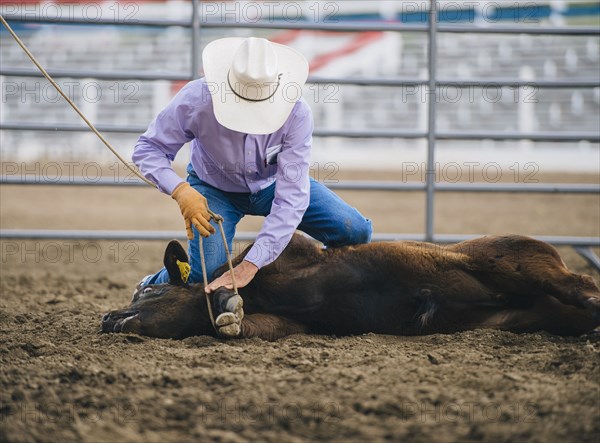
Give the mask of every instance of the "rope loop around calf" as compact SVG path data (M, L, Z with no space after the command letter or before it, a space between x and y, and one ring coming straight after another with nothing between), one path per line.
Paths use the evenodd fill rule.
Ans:
M236 296L239 295L235 277L233 265L224 229L223 224L224 218L220 215L215 213L209 209L208 210L209 214L218 224L226 254L234 293ZM201 263L201 268L203 276L204 290L209 316L215 332L219 332L216 324L216 320L212 309L212 305L209 293L205 290L208 286L208 279L206 269L206 264L203 245L203 237L199 235L199 247Z

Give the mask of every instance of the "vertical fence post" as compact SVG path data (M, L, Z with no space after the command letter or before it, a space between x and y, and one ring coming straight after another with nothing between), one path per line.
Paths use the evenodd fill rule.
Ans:
M426 218L425 237L426 241L433 241L434 217L434 188L436 179L435 160L436 132L436 102L437 98L436 83L436 57L437 53L436 44L437 20L437 0L430 0L428 40L428 66L429 78L427 99L428 97L428 123L427 146L426 185Z
M198 54L200 47L200 9L199 0L192 0L192 6L191 37L192 43L191 48L192 52L191 57L191 75L192 79L198 79L200 76L200 67Z

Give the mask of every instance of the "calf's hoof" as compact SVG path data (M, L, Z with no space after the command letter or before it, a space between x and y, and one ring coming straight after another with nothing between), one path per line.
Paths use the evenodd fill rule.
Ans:
M241 333L241 324L244 316L243 305L243 299L238 295L229 298L224 307L226 312L223 312L218 315L215 321L218 333L221 337L232 338L239 337Z
M591 296L586 299L585 299L583 303L586 308L591 312L595 319L600 321L600 298L593 296Z
M217 329L219 336L227 338L235 338L240 336L241 332L241 321L235 314L231 313L225 313L218 316L216 320Z

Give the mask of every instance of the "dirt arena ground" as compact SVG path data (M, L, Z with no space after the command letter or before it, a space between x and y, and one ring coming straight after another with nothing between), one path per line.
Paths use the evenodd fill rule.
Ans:
M127 305L134 283L160 266L164 244L159 242L60 240L37 241L3 240L0 286L0 442L124 441L129 442L213 442L393 441L416 442L600 442L600 339L596 336L562 338L543 333L520 335L495 331L478 330L451 335L412 337L368 335L350 337L292 336L273 343L256 340L223 341L204 336L175 341L99 332L102 313ZM151 189L30 187L1 186L1 228L180 230L182 225L175 202ZM436 201L436 231L442 233L495 233L600 236L600 196L474 194L439 194ZM418 193L386 193L343 192L341 196L373 219L376 232L422 232L425 196ZM598 283L600 275L570 248L559 249L571 269L592 275ZM541 181L598 182L598 176L540 176ZM241 230L257 230L259 219L244 220Z

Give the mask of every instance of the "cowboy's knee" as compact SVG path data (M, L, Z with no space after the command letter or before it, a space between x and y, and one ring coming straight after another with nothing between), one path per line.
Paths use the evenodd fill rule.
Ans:
M361 244L370 242L372 234L372 224L370 220L363 217L359 214L354 217L345 219L341 227L329 243L331 245L341 246L346 245Z
M351 235L351 244L358 244L369 243L371 239L372 235L372 224L371 220L362 217L359 221L353 223L353 227Z

